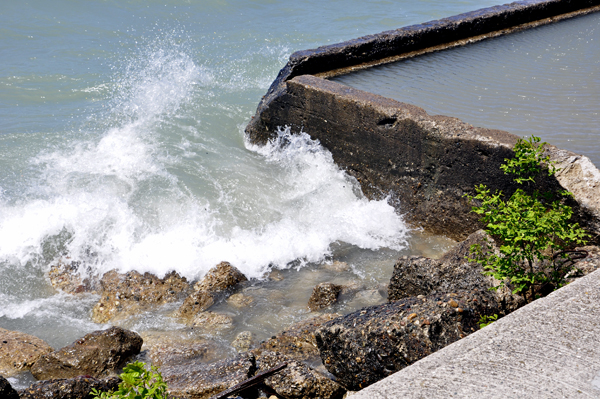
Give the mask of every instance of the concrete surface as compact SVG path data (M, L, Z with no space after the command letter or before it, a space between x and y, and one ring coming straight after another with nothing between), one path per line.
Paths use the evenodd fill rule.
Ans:
M330 151L336 164L359 182L363 193L370 199L388 198L411 225L422 227L429 232L444 235L459 241L482 227L478 215L471 212L472 204L464 194L475 195L474 186L483 184L493 191L498 190L509 196L519 187L510 175L505 175L499 166L514 155L512 148L519 137L508 132L476 127L451 117L427 114L422 108L390 99L311 75L302 75L285 82L285 87L246 131L253 143L264 143L277 136L278 127L288 126L292 133L305 132ZM561 170L556 176L537 179L538 189L543 192L567 189L575 195L569 204L573 208L576 222L592 233L592 243L600 243L600 172L587 157L547 145L548 154Z
M522 308L475 333L352 395L350 399L416 398L600 398L600 269L557 291Z

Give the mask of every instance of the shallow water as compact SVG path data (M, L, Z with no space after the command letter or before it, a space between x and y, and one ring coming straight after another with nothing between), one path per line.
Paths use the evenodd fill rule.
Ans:
M53 290L45 273L64 255L84 263L97 275L112 269L149 271L161 276L173 269L192 280L197 279L222 260L229 261L253 279L258 298L266 298L269 290L285 291L285 300L275 304L264 300L243 314L223 303L217 309L234 314L236 327L215 337L227 344L237 331L252 329L260 340L291 322L307 316L306 303L313 285L325 278L341 282L358 280L374 290L389 279L395 258L400 254L418 253L436 256L453 243L446 239L423 236L409 229L386 201L368 201L360 192L358 184L334 166L329 153L306 137L288 137L284 131L278 141L261 148L247 145L242 131L271 82L292 52L493 5L494 1L420 1L416 2L358 1L205 1L194 4L186 0L156 2L94 0L85 2L32 0L0 3L0 152L0 327L27 332L46 340L57 349L90 332L107 326L90 322L90 311L98 297L93 295L71 296ZM141 332L182 329L182 325L168 316L173 307L166 308L122 323ZM346 260L351 270L338 275L324 270L322 263L333 260ZM280 282L260 282L265 273L280 268L285 278ZM344 312L362 306L346 302L333 309Z
M595 165L600 166L600 112L598 108L600 101L600 12L517 33L366 70L360 71L331 79L344 84L422 107L430 114L440 114L455 117L477 126L505 130L520 136L535 135L556 146L588 156Z

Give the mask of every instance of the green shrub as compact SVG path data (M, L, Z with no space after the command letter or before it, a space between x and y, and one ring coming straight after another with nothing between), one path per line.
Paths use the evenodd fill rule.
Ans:
M502 192L492 193L485 185L475 186L476 196L466 196L471 200L477 200L480 205L473 206L472 211L480 215L480 219L485 225L485 229L499 244L499 254L492 253L477 245L471 247L471 260L480 263L484 268L485 274L493 276L502 282L501 287L507 279L511 283L514 293L523 294L528 302L539 296L541 286L556 289L565 284L565 277L573 268L564 260L568 258L567 250L586 242L588 235L578 224L570 222L573 212L570 206L566 205L565 201L571 194L565 191L541 193L531 188L535 183L535 179L544 174L551 176L555 174L556 170L547 156L543 156L545 143L541 143L539 138L533 136L527 140L519 139L514 148L515 155L514 159L505 159L505 163L501 167L505 174L515 174L514 181L529 188L529 193L519 187L510 198L506 199Z
M167 385L163 380L161 375L157 370L157 368L153 366L148 370L143 362L135 362L127 365L120 376L122 380L117 391L111 392L100 392L95 389L91 390L95 399L167 399Z

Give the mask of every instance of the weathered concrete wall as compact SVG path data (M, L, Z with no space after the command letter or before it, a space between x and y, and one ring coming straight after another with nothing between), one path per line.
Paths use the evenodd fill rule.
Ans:
M296 76L308 74L314 75L319 74L329 75L344 73L356 68L362 68L460 45L548 23L598 10L600 0L524 0L474 11L442 19L366 36L344 42L296 52L291 55L288 62L279 74L258 106L257 117L284 88L285 82Z
M274 137L279 126L289 125L293 132L305 131L331 152L336 163L359 181L363 191L369 198L379 198L390 195L409 221L434 233L443 234L456 239L462 239L481 227L475 214L470 213L471 205L463 194L472 193L475 185L483 184L510 194L517 188L511 177L503 174L499 167L506 158L513 157L512 148L518 137L507 132L474 127L455 118L428 115L423 109L306 74L287 81L284 88L246 131L253 142L263 143ZM577 220L596 234L600 234L600 173L586 157L550 146L551 157L564 169L557 178L549 178L542 182L542 189L558 189L562 186L575 193L577 202L572 203L577 213Z

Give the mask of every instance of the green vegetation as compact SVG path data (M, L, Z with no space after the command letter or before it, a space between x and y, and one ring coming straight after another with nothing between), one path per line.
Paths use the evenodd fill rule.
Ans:
M480 329L484 328L485 327L498 320L498 314L496 314L489 316L485 315L481 316L478 322Z
M100 392L95 389L90 392L94 395L94 399L167 399L167 385L163 381L161 375L153 365L148 371L144 362L135 362L127 365L120 376L122 380L117 391L111 392Z
M566 276L572 269L572 262L568 262L568 250L577 245L584 245L589 235L576 223L569 223L574 211L564 202L572 194L566 191L541 193L533 187L537 178L545 174L552 177L557 171L548 156L544 156L543 146L547 143L541 143L539 138L533 136L527 140L519 139L514 148L515 155L514 159L505 159L505 163L501 167L505 174L515 175L514 181L524 187L517 189L507 200L501 191L493 193L484 185L475 186L476 196L467 196L471 201L476 200L480 205L473 206L472 211L480 215L486 231L494 238L499 246L499 253L492 253L476 244L471 247L471 260L480 263L484 268L485 274L493 276L504 284L509 281L515 293L522 294L529 303L538 297L543 289L556 289L564 285Z

